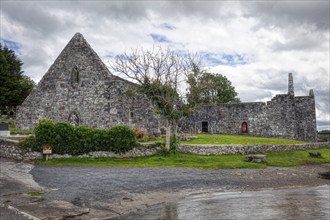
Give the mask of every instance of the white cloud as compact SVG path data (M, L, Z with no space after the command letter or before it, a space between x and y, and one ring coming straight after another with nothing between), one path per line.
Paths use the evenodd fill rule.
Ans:
M39 81L71 38L77 32L82 33L90 44L106 63L110 57L137 47L151 48L154 43L151 35L164 37L167 41L162 44L178 51L202 52L206 54L212 54L212 58L221 58L225 55L232 55L237 58L244 57L245 65L214 65L218 62L209 62L208 70L226 75L232 82L243 101L264 101L269 100L276 94L287 92L287 72L294 72L296 95L307 95L309 89L314 89L317 102L317 118L319 126L324 126L326 120L329 120L329 86L329 40L329 1L275 1L269 2L205 1L201 2L193 1L155 1L132 1L54 1L50 2L34 1L1 1L1 40L5 39L21 44L20 57L24 63L23 69L34 81Z

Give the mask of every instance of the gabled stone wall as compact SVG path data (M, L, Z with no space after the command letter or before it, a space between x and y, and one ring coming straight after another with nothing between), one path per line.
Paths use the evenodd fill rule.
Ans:
M107 128L117 125L126 125L132 128L137 128L151 132L158 132L159 125L158 118L150 101L143 95L136 92L136 85L113 75L109 71L80 33L74 36L49 69L37 86L18 109L17 114L17 129L23 129L28 130L33 129L38 120L42 118L48 118L58 121L68 121L76 125L86 125L90 127Z

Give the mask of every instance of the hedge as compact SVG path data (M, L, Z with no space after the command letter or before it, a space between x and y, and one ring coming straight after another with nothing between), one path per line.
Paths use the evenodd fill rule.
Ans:
M47 145L52 147L55 154L64 154L79 155L88 153L94 151L111 151L117 153L123 153L132 149L138 145L134 131L125 126L116 126L109 129L103 129L91 128L84 126L79 126L75 127L69 123L65 122L55 122L49 119L41 119L36 126L33 132L34 134L34 138L30 138L25 142L20 145L26 148L29 146L33 151L41 151L43 146Z

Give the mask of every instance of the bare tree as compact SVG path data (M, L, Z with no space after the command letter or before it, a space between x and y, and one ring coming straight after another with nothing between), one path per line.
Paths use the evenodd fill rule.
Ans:
M154 47L150 50L138 49L133 50L129 53L125 53L116 57L110 64L112 70L127 77L139 85L139 90L152 100L153 104L157 107L158 113L165 117L166 123L166 138L165 147L168 151L170 148L171 128L172 124L176 124L185 114L191 105L187 104L187 99L185 99L184 88L189 87L189 82L191 82L191 77L197 77L201 69L199 59L190 55L180 55L169 49L163 49L160 47Z

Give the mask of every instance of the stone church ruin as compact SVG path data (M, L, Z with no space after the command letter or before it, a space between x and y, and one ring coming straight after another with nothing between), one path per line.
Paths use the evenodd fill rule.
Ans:
M202 106L200 110L193 115L182 122L181 127L182 131L196 133L202 132L213 133L236 134L247 134L256 136L271 137L280 137L312 142L316 141L317 134L316 123L315 100L313 90L310 91L308 96L294 96L293 76L290 72L289 77L288 93L276 95L271 101L266 102L236 103L229 104L207 105Z
M112 74L80 33L76 33L63 50L35 88L18 109L16 117L17 129L32 130L40 118L48 118L58 121L65 121L75 125L85 125L90 127L107 128L117 125L126 125L132 128L137 128L152 133L158 132L163 125L163 121L156 113L151 101L147 99L145 95L136 92L136 84L128 81ZM289 86L287 94L276 95L271 101L265 102L240 103L230 104L206 105L202 106L199 111L182 121L179 129L184 132L201 133L245 134L268 137L279 137L314 142L316 138L316 123L315 102L313 90L306 96L296 97L294 91L292 74L289 74Z
M127 125L132 128L138 128L150 132L157 132L160 125L158 118L150 101L143 95L135 92L136 85L128 81L111 74L109 70L90 46L81 34L77 33L69 42L43 77L37 86L18 109L16 118L17 128L30 130L34 128L39 119L44 118L48 118L58 121L67 121L74 125L85 125L90 127L107 128L117 125Z

